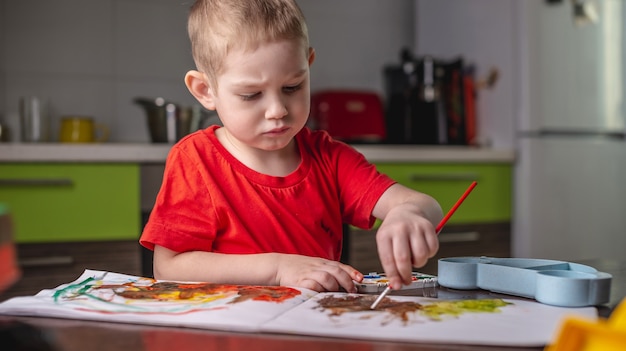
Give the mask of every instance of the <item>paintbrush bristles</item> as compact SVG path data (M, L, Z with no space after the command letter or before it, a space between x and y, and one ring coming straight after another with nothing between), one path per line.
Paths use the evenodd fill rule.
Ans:
M391 286L387 286L385 289L378 297L373 303L370 307L371 310L375 309L378 305L391 290Z

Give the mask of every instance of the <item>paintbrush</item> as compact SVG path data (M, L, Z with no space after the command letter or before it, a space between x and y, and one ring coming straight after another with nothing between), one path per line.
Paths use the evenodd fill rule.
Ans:
M370 307L371 310L375 309L378 305L391 290L391 286L389 284L384 290L376 299Z
M443 227L458 208L467 197L477 184L477 182L473 181L463 194L457 201L454 205L448 212L436 227L436 234L439 234ZM383 291L376 299L370 307L371 310L375 309L378 305L391 290L391 286L389 284Z

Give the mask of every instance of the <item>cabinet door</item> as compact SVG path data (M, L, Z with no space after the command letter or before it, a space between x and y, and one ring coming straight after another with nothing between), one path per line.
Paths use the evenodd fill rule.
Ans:
M0 202L7 204L12 215L14 226L14 237L17 243L42 242L85 241L131 239L137 239L140 232L140 211L139 166L134 164L0 164Z
M463 223L484 223L510 221L512 201L512 181L511 166L507 164L439 164L435 163L409 164L377 163L376 166L379 171L388 175L403 185L432 196L439 201L444 214L448 212L473 181L477 181L477 186L449 220L448 224Z

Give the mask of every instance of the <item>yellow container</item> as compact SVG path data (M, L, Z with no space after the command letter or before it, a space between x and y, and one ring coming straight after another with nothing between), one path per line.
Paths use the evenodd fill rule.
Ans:
M555 343L546 347L544 351L621 351L626 350L626 300L624 298L612 313L609 319L601 319L596 322L585 320L580 318L572 317L565 320L561 328Z
M59 141L63 143L84 143L103 142L107 140L110 133L109 128L102 124L96 123L91 117L73 116L67 116L62 118L59 136Z

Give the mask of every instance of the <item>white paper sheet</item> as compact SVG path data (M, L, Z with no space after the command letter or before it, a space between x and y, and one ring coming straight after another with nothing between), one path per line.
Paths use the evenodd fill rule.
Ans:
M0 304L0 314L53 317L126 323L175 326L247 332L285 333L363 339L415 342L526 346L541 346L551 342L565 317L575 315L595 320L597 316L596 308L567 308L550 306L522 299L506 299L507 305L487 312L464 311L458 314L446 312L435 318L420 308L400 315L385 310L333 313L334 310L320 307L320 301L326 297L342 299L356 298L370 299L374 296L340 293L317 293L311 290L280 287L253 287L226 285L207 286L200 284L201 291L187 289L199 287L192 284L186 288L176 284L169 290L149 279L108 272L87 270L75 281L50 290L44 290L36 295L13 298ZM413 296L390 296L391 300L413 306L428 306L437 308L447 301ZM189 298L181 298L177 295L186 292ZM259 297L259 292L268 294Z

